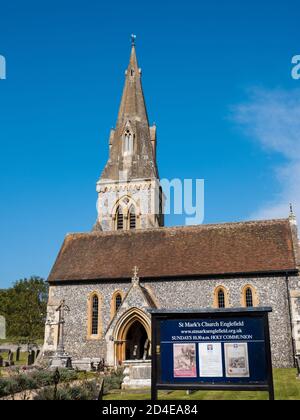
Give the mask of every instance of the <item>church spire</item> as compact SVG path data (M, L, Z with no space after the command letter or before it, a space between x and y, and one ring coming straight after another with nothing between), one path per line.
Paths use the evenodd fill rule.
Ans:
M164 225L163 204L164 197L160 184L156 161L156 126L150 127L144 97L141 80L141 71L138 65L135 43L135 36L132 36L131 52L128 67L126 71L125 83L116 126L111 132L109 142L109 159L97 185L98 199L98 217L94 230L108 231L113 230L125 230L155 228Z
M126 74L124 87L116 127L116 129L112 130L110 138L110 157L101 178L115 180L119 179L121 173L126 176L128 180L147 178L158 179L158 173L156 163L156 127L150 127L141 80L141 70L138 65L135 42L135 36L132 36L132 41L130 58Z
M132 34L132 45L130 58L128 67L125 73L126 77L119 113L117 125L121 125L129 119L134 120L138 119L140 121L148 125L149 127L148 117L144 97L141 81L141 70L138 65L137 57L136 52L135 41L136 37Z

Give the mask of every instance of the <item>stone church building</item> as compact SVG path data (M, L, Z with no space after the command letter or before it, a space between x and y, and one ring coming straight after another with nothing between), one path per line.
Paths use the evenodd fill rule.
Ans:
M129 360L151 356L151 320L148 310L153 308L178 309L229 308L270 306L273 310L270 319L273 361L275 367L293 367L295 354L300 352L300 284L299 271L300 259L296 220L292 212L287 219L184 227L164 227L163 203L164 196L160 186L156 157L157 134L155 126L150 127L141 82L141 71L138 66L135 46L133 42L116 128L111 131L109 141L109 159L97 185L98 201L98 218L92 232L67 235L48 279L50 287L45 335L44 354L51 355L57 351L61 327L58 308L63 300L69 309L65 314L64 331L64 348L75 364L96 362L104 357L107 366L118 366Z

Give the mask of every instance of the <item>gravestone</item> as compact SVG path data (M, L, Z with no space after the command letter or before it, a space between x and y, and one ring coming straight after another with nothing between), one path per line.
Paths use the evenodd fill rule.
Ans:
M0 339L6 339L6 321L4 317L2 316L0 316Z
M16 351L16 362L19 362L20 360L20 355L21 349L19 346Z
M122 385L122 389L126 390L130 389L147 388L151 387L151 360L146 361L142 360L134 360L132 361L125 361L124 364L125 368L124 373L124 379Z
M33 356L31 351L30 353L29 351L27 364L28 366L32 366L34 362L33 360Z

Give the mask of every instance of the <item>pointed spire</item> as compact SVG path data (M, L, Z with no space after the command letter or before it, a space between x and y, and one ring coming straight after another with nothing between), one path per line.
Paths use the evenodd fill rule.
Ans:
M124 124L128 119L133 120L138 120L148 124L149 125L147 112L144 97L141 81L141 70L138 65L135 43L136 36L132 34L132 45L130 58L128 67L126 71L126 77L124 89L118 117L117 127L120 124Z
M102 179L120 179L120 174L124 172L127 180L150 178L158 179L158 171L156 161L156 131L149 126L149 122L141 80L141 71L138 65L135 43L136 36L132 34L131 43L131 52L128 66L126 72L125 84L124 88L117 120L116 129L112 131L110 141L110 158L102 175Z

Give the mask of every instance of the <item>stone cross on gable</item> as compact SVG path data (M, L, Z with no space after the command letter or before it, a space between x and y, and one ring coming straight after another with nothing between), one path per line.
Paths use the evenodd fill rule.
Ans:
M137 266L136 265L133 269L133 273L132 282L133 285L139 285L140 281L139 276L138 277L139 270Z

